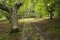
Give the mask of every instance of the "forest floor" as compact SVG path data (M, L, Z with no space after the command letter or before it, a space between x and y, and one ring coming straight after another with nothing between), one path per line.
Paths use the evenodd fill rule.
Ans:
M51 19L47 18L27 18L18 20L18 23L21 30L21 26L22 27L24 22L31 22L32 24L32 25L36 26L41 29L48 35L51 40L60 40L60 16L59 18L55 18ZM1 22L0 25L0 36L2 36L4 32L10 28L9 26L11 25L7 22ZM5 37L4 36L4 38L5 38ZM1 39L1 38L0 37L0 39Z

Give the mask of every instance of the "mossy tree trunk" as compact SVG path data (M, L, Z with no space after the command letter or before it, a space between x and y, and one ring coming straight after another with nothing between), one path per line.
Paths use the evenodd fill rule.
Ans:
M0 3L0 9L4 11L8 12L9 17L8 15L7 17L11 25L11 29L14 30L18 28L18 23L17 12L20 6L22 5L19 0L15 0L14 5L14 6L10 8L10 7Z
M53 17L53 13L51 11L50 13L50 19L54 18Z

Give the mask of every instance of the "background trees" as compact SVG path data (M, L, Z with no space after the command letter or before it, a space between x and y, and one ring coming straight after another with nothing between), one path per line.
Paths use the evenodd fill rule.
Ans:
M46 16L50 16L51 20L52 18L52 16L55 15L55 16L59 15L59 11L58 13L59 9L59 0L37 0L39 1L35 0L23 0L25 1L21 0L20 0L23 4L24 5L20 7L18 11L18 17L22 18L22 15L24 17L28 15L30 15L27 17L33 16L31 17L40 17L38 18ZM10 7L13 7L14 3L14 0L4 0L0 1L0 3L7 5ZM57 9L57 10L56 11L56 9ZM32 15L32 14L33 14L34 15Z

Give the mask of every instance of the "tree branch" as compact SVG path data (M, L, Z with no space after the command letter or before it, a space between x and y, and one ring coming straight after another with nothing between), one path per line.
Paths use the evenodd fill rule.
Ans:
M11 8L9 8L9 7L5 5L0 3L0 9L6 11L6 12L10 12Z
M15 0L14 8L18 10L19 8L22 4L19 0Z

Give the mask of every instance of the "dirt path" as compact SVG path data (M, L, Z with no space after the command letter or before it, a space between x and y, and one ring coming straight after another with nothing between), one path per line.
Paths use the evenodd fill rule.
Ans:
M60 25L60 18L55 18L51 20L49 19L46 20L46 19L34 19L34 18L32 18L31 19L29 18L29 19L24 19L24 20L23 19L18 21L19 22L20 29L23 26L23 22L28 22L31 23L38 32L41 33L42 35L46 37L46 35L45 34L43 34L46 31L46 29L44 29L46 26L51 26L51 25ZM8 24L7 23L0 23L0 34L2 33L5 31L10 27L10 24L9 23ZM50 38L54 37L53 38L57 38L52 36L52 34L50 35L51 37ZM53 40L53 39L50 39ZM54 35L55 36L55 35ZM60 37L60 36L59 36ZM55 40L55 39L54 40Z

